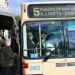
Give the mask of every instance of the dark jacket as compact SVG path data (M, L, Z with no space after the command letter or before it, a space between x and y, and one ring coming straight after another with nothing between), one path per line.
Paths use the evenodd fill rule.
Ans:
M1 52L1 62L0 63L2 67L9 67L13 66L13 62L14 62L15 55L10 48L11 47L3 46L2 45Z
M11 43L11 48L14 54L15 53L19 53L19 46L15 38L12 38Z
M31 41L28 37L27 42L28 49L34 49L35 47L35 43L33 41L32 39Z
M19 53L19 48L18 43L13 43L12 45L11 43L11 48L14 54L15 53Z
M28 52L28 57L31 58L31 54L35 52L36 51L32 49L36 49L34 48L36 47L34 42L32 41L34 40L30 40L28 37L27 42L27 48L29 49Z

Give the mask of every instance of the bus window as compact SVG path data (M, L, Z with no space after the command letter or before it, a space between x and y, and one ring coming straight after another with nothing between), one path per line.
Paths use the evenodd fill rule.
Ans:
M45 21L45 22L27 22L26 24L28 25L24 25L24 27L23 28L24 30L23 30L23 33L24 33L23 35L25 35L25 36L23 36L23 40L25 40L25 36L27 36L27 56L28 58L41 58L45 56L47 51L49 51L50 52L50 57L63 57L64 56L64 48L63 48L63 44L64 42L63 42L63 30L62 30L62 22L61 21ZM23 50L26 45L24 44L26 41L23 41L23 43L24 45L23 45ZM25 32L25 29L24 28L26 26L26 35L25 34L24 32Z
M34 25L33 27L29 28L31 27L28 27L27 32L27 48L30 49L28 52L28 56L30 57L34 57L32 56L36 54L33 53L37 53L35 49L39 47L38 46L39 40L38 42L39 38L38 40L39 37L38 32L38 28L37 26L37 30L33 28L35 27L36 28ZM28 31L28 29L29 29L29 30ZM33 50L31 50L31 49L32 49Z

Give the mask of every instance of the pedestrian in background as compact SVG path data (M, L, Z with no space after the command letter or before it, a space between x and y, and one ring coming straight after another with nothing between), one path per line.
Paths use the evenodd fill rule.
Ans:
M14 53L18 54L19 52L19 46L15 38L12 38L11 41L11 48L13 52Z
M10 47L11 42L8 38L8 40L5 40L5 38L1 36L1 40L2 38L1 43L2 43L1 46L1 52L0 50L1 54L1 62L0 63L1 69L2 73L1 71L2 75L13 75L12 70L12 69L14 62L15 55L12 51Z
M17 42L15 37L12 37L11 40L11 46L10 46L14 54L15 53L16 54L15 61L14 59L14 64L13 71L17 72L19 68L18 67L20 64L21 63L17 60L20 60L19 47L18 43Z

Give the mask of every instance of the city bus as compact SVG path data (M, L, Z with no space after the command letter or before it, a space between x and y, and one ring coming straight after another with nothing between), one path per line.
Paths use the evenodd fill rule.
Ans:
M58 2L58 1L56 2L44 2L24 3L22 4L21 13L21 61L22 75L60 75L58 74L65 75L74 75L75 73L75 1L62 1Z
M17 34L18 28L18 26L15 19L15 15L9 10L4 8L0 8L0 35L4 36L6 38L4 39L9 39L10 37L10 39L14 37L15 38L19 37L18 36L18 32Z

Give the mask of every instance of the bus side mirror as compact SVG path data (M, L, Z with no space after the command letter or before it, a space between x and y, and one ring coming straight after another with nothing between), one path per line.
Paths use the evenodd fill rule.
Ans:
M50 58L51 52L47 52L43 60L43 62L45 62Z
M47 51L44 59L43 60L45 63L51 56L53 51L55 51L55 48L53 44L49 42L47 43L46 44L46 49Z

